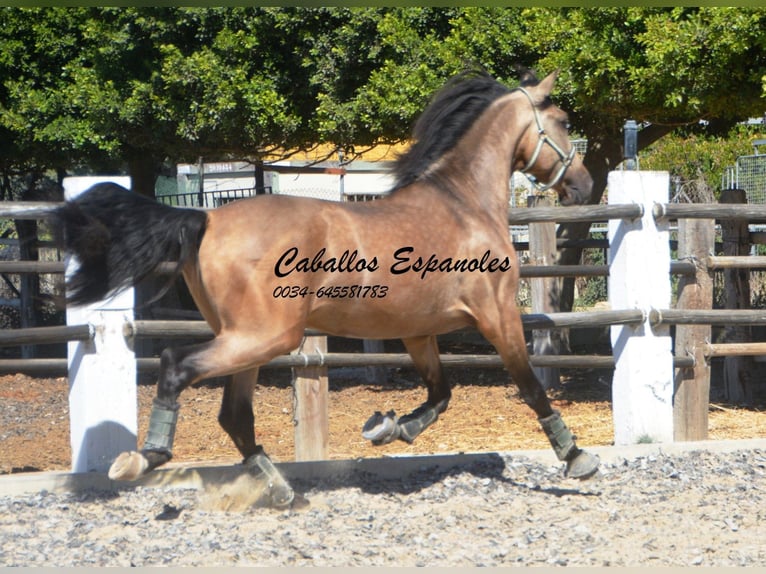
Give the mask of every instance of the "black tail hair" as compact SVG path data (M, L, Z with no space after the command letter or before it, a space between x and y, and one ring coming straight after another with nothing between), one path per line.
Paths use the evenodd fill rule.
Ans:
M180 274L184 263L197 252L206 228L207 216L202 210L176 208L164 205L112 183L98 183L72 201L68 201L54 213L53 223L59 243L68 252L76 256L79 266L67 280L67 302L74 304L86 304L102 300L138 283L156 270L161 263L167 261L179 261L172 278Z

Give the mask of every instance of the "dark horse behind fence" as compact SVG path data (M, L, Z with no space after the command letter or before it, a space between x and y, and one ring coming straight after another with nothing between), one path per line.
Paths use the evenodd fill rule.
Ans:
M198 380L256 368L300 346L306 327L337 336L372 339L401 338L427 388L427 401L403 417L375 415L364 425L363 435L377 445L398 439L411 442L447 408L451 393L439 360L436 336L468 326L476 328L497 350L525 402L533 409L568 475L584 479L597 471L598 459L579 448L530 367L519 312L515 305L519 273L518 260L508 232L509 179L519 169L556 191L562 204L584 203L590 195L592 180L568 138L567 115L550 101L555 73L538 82L530 73L517 89L510 90L482 72L459 74L438 92L415 126L413 145L394 166L395 184L389 196L371 203L342 203L274 195L243 200L209 211L166 207L110 183L99 184L58 210L56 218L65 247L80 263L68 283L69 302L82 305L102 300L150 275L163 262L175 257L198 308L216 335L210 342L164 350L146 442L140 452L121 453L108 472L113 479L133 480L170 460L181 391ZM268 477L270 504L288 506L295 496L255 439L252 403L253 383L226 383L218 419L255 475Z

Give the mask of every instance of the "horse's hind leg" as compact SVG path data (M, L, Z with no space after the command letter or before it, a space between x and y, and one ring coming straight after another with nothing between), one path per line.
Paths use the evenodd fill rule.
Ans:
M445 379L440 361L437 341L435 336L414 337L402 340L413 361L416 369L426 384L428 390L427 401L412 412L398 419L393 411L386 414L376 413L365 424L363 435L375 445L386 444L397 439L410 443L429 426L437 420L439 414L446 410L451 396L451 390Z
M574 437L563 421L559 413L553 409L541 383L530 366L524 338L520 314L518 310L514 308L507 323L501 326L478 325L480 331L495 347L502 358L505 366L509 372L513 381L518 387L522 398L528 406L534 410L558 458L567 464L566 475L575 478L588 478L596 472L599 464L598 458L578 448Z
M140 452L124 452L117 457L109 469L109 478L116 480L134 480L172 459L172 448L177 422L179 407L177 400L180 393L193 382L203 378L193 359L215 344L215 340L209 343L178 348L168 348L163 351L160 361L160 372L157 384L157 394L153 402L148 429L143 448Z
M157 385L157 393L150 417L149 428L144 445L140 452L122 453L114 462L109 472L110 478L120 480L133 480L172 459L172 449L179 407L178 398L181 392L192 383L202 379L234 373L263 364L278 354L288 351L297 344L293 335L288 333L264 341L240 332L218 337L206 343L174 349L167 349L162 353L159 379Z

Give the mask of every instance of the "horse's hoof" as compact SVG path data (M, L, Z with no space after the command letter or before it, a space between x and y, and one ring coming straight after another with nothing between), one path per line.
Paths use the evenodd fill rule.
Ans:
M139 452L131 451L121 453L112 464L108 473L108 477L112 480L132 481L139 478L148 472L149 468L149 461Z
M362 430L362 437L370 441L376 446L392 442L399 437L400 429L398 423L398 418L393 410L383 415L380 411L376 411L365 424Z
M271 507L278 509L289 508L295 499L295 494L292 488L286 483L284 482L280 484L271 484L269 490L269 496L271 503Z
M584 480L590 478L597 472L600 461L598 457L581 450L576 456L567 462L565 476L572 478Z
M289 484L283 477L269 457L262 451L249 457L244 461L244 465L254 471L252 475L257 479L261 480L264 487L264 500L268 500L267 506L278 509L287 508L291 506L295 498L295 493Z

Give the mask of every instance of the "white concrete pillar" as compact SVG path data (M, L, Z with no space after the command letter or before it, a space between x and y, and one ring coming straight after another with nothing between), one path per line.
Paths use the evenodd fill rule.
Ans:
M73 472L102 472L107 470L114 459L120 452L137 449L137 399L135 355L123 335L123 324L133 320L134 292L131 288L108 300L81 307L67 306L67 325L90 324L94 336L92 341L73 341L68 344L70 427ZM108 181L130 188L130 177L71 177L64 180L65 199L73 199L96 183ZM75 257L68 257L66 264L67 276L76 269L77 263Z
M610 173L608 179L608 192L609 204L637 203L644 206L644 216L635 220L610 220L608 228L609 244L609 299L612 310L637 309L645 311L647 320L641 325L611 326L611 341L616 364L612 388L612 395L615 444L624 445L640 442L673 442L673 370L672 343L668 326L651 327L648 320L650 309L666 309L670 307L670 258L668 221L657 223L652 214L652 204L668 202L669 176L668 172L616 171Z

